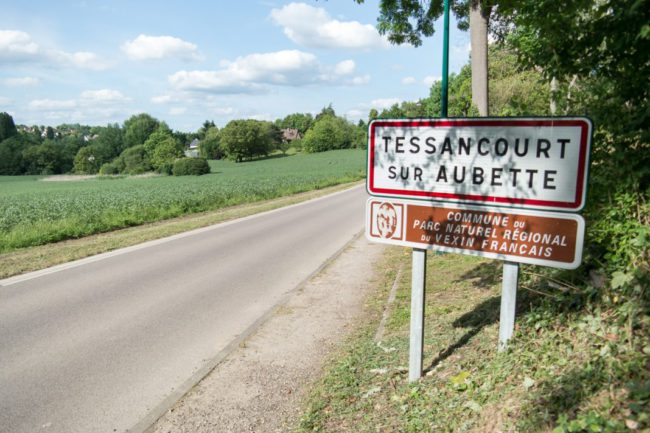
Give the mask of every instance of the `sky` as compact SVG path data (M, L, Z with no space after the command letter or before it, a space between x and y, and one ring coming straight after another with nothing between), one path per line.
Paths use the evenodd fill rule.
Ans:
M430 85L441 77L442 51L442 26L436 22L436 33L419 47L392 45L377 32L378 2L369 0L359 6L354 0L304 1L245 0L233 1L181 1L72 0L14 1L0 0L0 110L11 114L16 124L55 126L66 122L93 125L120 124L133 114L145 112L165 122L173 129L185 132L195 132L205 120L212 120L222 128L229 120L246 118L274 120L296 112L316 114L331 103L337 113L354 122L366 118L371 108L382 109L402 101L413 101L428 96ZM469 59L469 35L457 29L451 17L449 72L457 72Z

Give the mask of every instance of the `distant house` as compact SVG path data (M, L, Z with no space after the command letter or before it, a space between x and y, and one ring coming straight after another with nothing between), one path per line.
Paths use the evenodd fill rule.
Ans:
M200 141L196 138L192 140L192 141L188 146L184 153L186 157L189 157L194 158L199 157L199 149Z
M291 141L302 139L302 137L298 129L292 128L284 128L286 129L282 129L282 140L285 142L293 142Z

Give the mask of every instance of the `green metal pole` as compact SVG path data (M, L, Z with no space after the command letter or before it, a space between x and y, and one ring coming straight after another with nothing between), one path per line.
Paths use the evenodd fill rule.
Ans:
M443 57L442 70L441 109L441 117L445 118L448 117L448 69L449 47L449 12L450 8L449 4L449 0L444 0L444 15L443 19L444 23L443 40Z

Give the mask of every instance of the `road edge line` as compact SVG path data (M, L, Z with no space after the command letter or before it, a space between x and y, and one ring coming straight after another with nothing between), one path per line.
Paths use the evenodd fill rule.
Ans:
M176 234L158 239L148 241L138 244L91 256L39 270L17 275L0 280L0 287L5 287L62 271L75 268L81 266L124 254L159 245L176 240L215 230L219 228L278 212L295 207L300 206L351 191L357 188L363 187L363 185L357 185L329 194L286 206L211 225Z

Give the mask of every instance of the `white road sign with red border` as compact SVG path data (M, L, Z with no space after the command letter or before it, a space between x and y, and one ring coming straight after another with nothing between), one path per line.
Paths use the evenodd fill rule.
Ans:
M461 119L376 120L369 125L368 168L367 189L370 195L522 208L573 211L580 211L585 203L592 124L588 118L575 117L571 118L483 118Z

